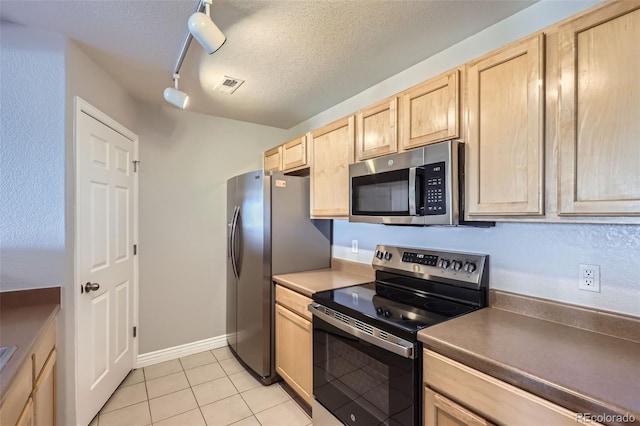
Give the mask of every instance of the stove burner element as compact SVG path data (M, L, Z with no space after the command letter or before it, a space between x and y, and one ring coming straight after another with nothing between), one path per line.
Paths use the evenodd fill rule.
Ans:
M440 313L451 313L455 312L459 309L458 306L453 303L442 300L428 300L422 305L427 309Z
M391 299L399 301L405 301L410 300L415 297L413 295L408 293L395 292L391 292L385 296Z

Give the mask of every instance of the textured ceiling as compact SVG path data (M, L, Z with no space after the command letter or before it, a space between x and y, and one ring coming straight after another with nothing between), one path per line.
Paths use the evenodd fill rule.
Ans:
M192 43L181 71L180 88L191 95L189 110L197 112L283 128L289 128L530 5L535 1L497 0L333 0L214 0L212 11L213 20L227 37L225 45L213 55L206 55L196 41ZM172 72L180 49L187 33L186 22L197 6L195 0L41 1L13 1L1 0L0 17L4 20L61 33L76 41L87 54L127 89L133 97L143 102L163 103L162 90L172 84ZM247 80L233 95L214 93L212 88L225 75Z

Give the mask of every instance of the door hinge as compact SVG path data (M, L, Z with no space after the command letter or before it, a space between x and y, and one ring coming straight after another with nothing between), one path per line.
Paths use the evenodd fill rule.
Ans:
M137 336L137 328L135 325L133 328L133 337L136 338Z
M137 244L134 244L133 247L133 255L137 255Z
M138 166L140 163L140 161L138 160L134 160L132 161L133 165L134 173L137 173L138 167Z

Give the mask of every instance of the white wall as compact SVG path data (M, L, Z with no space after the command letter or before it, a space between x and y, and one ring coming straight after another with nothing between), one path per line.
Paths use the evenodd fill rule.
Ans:
M59 286L65 282L65 214L64 193L65 171L64 123L65 81L65 39L60 35L26 28L3 21L0 25L0 79L1 118L0 141L0 290L7 290Z
M226 309L226 180L232 176L262 167L262 152L286 139L284 130L178 110L169 106L161 108L145 104L139 111L140 156L141 164L139 179L140 191L140 285L139 352L142 354L225 334Z
M640 227L631 225L607 225L529 224L507 223L488 229L437 227L418 228L349 223L345 221L334 221L333 256L370 263L376 243L381 243L488 253L491 257L490 277L491 287L523 294L640 316ZM324 125L404 89L448 70L581 11L597 2L542 1L501 22L319 114L289 130L290 138ZM601 293L594 293L577 290L578 267L580 263L598 264L601 268ZM351 239L359 240L360 253L351 253Z

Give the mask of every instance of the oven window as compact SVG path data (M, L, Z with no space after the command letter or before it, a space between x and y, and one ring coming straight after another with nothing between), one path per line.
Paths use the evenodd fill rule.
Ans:
M313 361L314 365L313 380L315 398L346 425L411 425L418 424L419 387L417 383L419 364L418 360L407 359L365 342L338 329L314 316L313 323Z
M352 178L352 215L358 215L389 216L400 216L409 214L409 169L400 170L380 173Z

